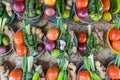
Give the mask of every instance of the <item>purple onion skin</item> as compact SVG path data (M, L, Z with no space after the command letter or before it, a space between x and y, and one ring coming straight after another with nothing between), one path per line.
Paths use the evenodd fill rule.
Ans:
M84 43L79 43L79 44L77 48L80 53L85 53L87 49Z
M78 9L76 13L78 17L79 18L83 20L89 19L88 18L89 14L88 16L88 10L85 8L80 8L82 9Z
M51 50L55 49L55 42L53 41L47 40L45 46L45 48L49 51L53 51Z
M52 8L48 8L48 6L45 10L45 16L50 17L54 17L56 13L54 9Z
M40 43L37 45L37 48L38 52L42 52L44 48L44 44Z
M15 12L19 13L23 13L25 10L25 3L23 2L19 2L15 1L14 3L13 1L12 7Z
M7 47L5 46L0 46L0 54L3 54L7 52Z

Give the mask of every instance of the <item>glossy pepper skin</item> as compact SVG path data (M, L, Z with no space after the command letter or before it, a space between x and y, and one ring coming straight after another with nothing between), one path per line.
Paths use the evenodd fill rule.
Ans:
M99 21L102 17L102 11L103 13L102 8L102 1L100 0L89 0L88 9L89 14L90 18L94 21Z

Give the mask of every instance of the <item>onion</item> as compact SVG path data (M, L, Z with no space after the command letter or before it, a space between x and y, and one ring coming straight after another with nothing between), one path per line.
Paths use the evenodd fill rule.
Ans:
M79 18L83 20L86 20L88 17L88 10L85 8L80 8L82 9L78 9L76 13Z
M52 8L46 8L45 11L45 15L48 17L54 17L55 15L55 10Z
M22 17L20 16L15 17L18 19L16 20L22 21Z
M80 43L78 46L78 51L82 53L85 53L87 48L86 47L84 43Z
M55 47L55 42L53 41L47 40L45 46L47 50L52 51Z
M0 54L3 54L7 52L7 47L5 46L0 46Z
M17 1L13 2L12 7L15 12L19 13L23 13L25 10L25 6L24 2L20 2Z
M42 52L44 48L44 45L41 43L39 43L37 47L38 52Z

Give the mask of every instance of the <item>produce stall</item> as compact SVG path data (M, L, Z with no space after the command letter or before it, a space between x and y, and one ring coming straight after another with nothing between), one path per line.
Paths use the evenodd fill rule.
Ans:
M120 0L1 0L0 3L0 80L119 80L120 78L120 33L119 28L120 30L120 6L119 8Z

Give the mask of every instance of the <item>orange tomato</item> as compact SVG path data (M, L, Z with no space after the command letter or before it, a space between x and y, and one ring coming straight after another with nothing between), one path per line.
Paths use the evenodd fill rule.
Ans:
M16 53L19 54L17 55L21 57L24 56L25 52L27 55L27 47L24 45L19 45L17 46L16 47Z
M9 80L22 80L22 76L23 74L21 70L17 69L16 69L12 71L11 71L9 76Z
M77 9L86 8L88 4L88 0L76 0L76 3L75 4Z
M102 0L103 6L103 12L105 12L109 11L110 7L110 0Z
M109 39L112 41L116 41L120 39L120 31L119 30L114 28L115 29L112 29L109 33Z
M120 40L116 40L118 41L113 41L112 44L112 46L115 50L120 51Z
M110 65L107 70L108 76L109 78L114 79L120 79L120 71L118 67L114 65Z
M91 80L89 72L86 70L81 70L78 75L78 80Z
M57 29L53 28L52 28L50 29L49 29L46 35L47 39L51 40L52 41L58 40L57 39L59 36L59 31Z
M23 32L19 31L20 32L16 32L14 35L14 40L15 44L19 45L24 44L24 37Z
M56 3L56 0L44 0L44 4L51 7L54 7Z
M46 74L45 79L46 80L57 80L58 74L59 74L59 70L57 66L49 68Z
M79 34L78 32L77 38L79 43L85 43L87 39L87 36L85 32L80 32Z

